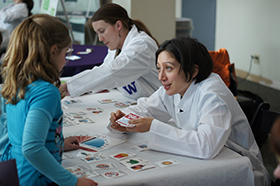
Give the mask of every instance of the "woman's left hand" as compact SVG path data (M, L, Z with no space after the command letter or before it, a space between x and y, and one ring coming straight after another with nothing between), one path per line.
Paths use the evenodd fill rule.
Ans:
M135 124L135 126L133 127L126 127L126 130L129 132L141 132L139 133L148 132L150 129L151 124L153 120L153 118L151 117L144 117L142 118L130 120L129 121L130 124Z
M68 137L64 139L64 151L67 151L79 149L79 142L76 137L72 136L70 137Z

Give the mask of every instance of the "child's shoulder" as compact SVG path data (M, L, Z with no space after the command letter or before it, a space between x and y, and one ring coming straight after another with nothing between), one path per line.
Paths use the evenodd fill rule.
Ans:
M52 84L44 80L40 79L38 80L37 80L33 82L29 85L28 86L28 91L30 91L30 93L47 94L54 94L54 95L58 94L60 95L58 88L56 87Z

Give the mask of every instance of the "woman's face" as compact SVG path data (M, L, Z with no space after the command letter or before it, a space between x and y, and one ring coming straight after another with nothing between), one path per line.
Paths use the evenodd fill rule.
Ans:
M13 0L13 1L15 4L22 3L24 2L21 0Z
M114 25L112 25L102 20L100 20L98 21L92 22L92 26L94 30L98 35L99 39L99 41L104 43L110 50L114 50L118 48L121 49L121 41L119 35L119 28L117 23Z
M189 81L191 82L186 82L186 79L185 74L182 69L179 73L180 65L180 63L168 52L167 51L163 51L158 55L157 64L158 73L158 77L164 87L166 91L167 95L173 95L179 93L182 98L184 94L192 82L193 80Z

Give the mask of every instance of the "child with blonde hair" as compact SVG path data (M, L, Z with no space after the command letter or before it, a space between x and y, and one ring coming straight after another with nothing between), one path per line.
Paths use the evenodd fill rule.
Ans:
M63 151L78 149L78 141L74 138L67 138L64 140L62 131L63 123L63 112L61 108L61 96L58 88L60 85L59 75L65 63L65 56L71 44L71 40L67 27L58 19L45 14L31 16L22 22L13 32L10 41L2 66L2 74L4 82L2 90L2 95L6 102L7 123L9 141L6 146L1 160L4 161L11 159L16 159L17 166L20 185L65 185L69 186L73 185L97 185L97 183L84 177L78 178L65 169L61 165Z

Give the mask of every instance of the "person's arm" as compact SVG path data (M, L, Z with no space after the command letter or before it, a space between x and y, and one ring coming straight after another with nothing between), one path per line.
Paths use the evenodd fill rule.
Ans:
M110 122L107 128L108 128L112 133L113 129L121 132L145 132L149 131L150 126L152 122L153 118L159 119L164 122L168 122L169 121L171 117L166 109L165 105L163 103L161 98L162 90L157 90L156 92L152 94L149 98L142 97L137 100L137 105L128 107L122 111L118 110L114 113L115 112L111 113L111 115ZM136 124L138 125L132 128L128 128L120 126L116 121L118 119L129 113L134 113L143 117L144 118L132 120L128 121L132 124Z
M220 151L223 147L227 140L231 132L231 124L232 116L230 111L225 103L217 98L213 97L207 97L199 103L195 103L195 105L188 105L192 110L191 115L183 113L177 117L181 117L180 121L177 124L178 128L166 124L158 120L153 120L149 133L150 133L148 147L152 149L187 156L204 159L211 159L215 157ZM194 113L193 110L197 110Z
M75 186L78 179L68 171L61 166L54 157L53 157L45 146L45 142L47 137L52 120L52 116L50 112L45 109L34 109L29 111L27 116L24 130L22 146L22 150L23 154L28 161L39 171L47 177L60 185ZM41 160L44 159L44 161Z
M96 92L101 90L108 89L116 87L120 87L128 84L146 74L152 69L150 68L155 68L154 59L154 55L157 47L152 47L148 44L143 41L134 41L123 49L121 53L115 59L112 57L114 52L109 52L105 59L103 64L90 70L86 70L74 76L67 81L67 89L71 97L75 97L81 95L87 91L91 90Z
M27 7L25 3L19 3L21 4L16 4L13 6L9 8L5 11L1 11L0 19L4 22L10 23L11 22L15 20L16 19L22 19L28 17L28 11Z

